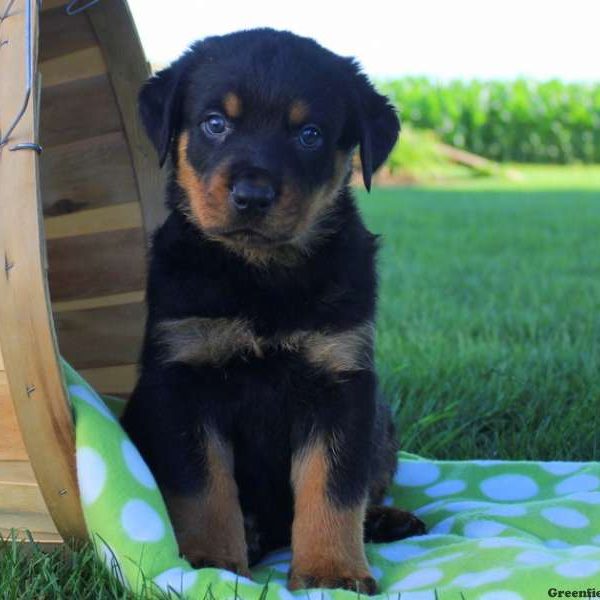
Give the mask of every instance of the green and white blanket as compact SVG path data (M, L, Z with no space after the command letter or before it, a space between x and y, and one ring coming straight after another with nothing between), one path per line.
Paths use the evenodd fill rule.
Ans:
M415 511L428 525L429 534L389 544L368 544L367 555L383 596L405 600L463 599L474 600L525 600L558 596L558 592L598 589L600 598L600 463L500 461L432 461L401 453L400 467L387 502ZM266 581L266 599L291 600L295 597L322 600L356 598L356 593L337 590L289 591L284 587L291 554L286 550L269 555L253 571L253 581L216 569L195 570L178 555L175 537L153 476L105 403L75 371L63 365L76 420L77 470L86 524L102 559L128 587L137 590L154 587L196 599L206 598L208 589L217 598L264 599Z

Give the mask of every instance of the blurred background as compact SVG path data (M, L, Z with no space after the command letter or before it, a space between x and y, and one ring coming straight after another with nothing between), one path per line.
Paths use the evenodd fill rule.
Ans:
M298 5L260 0L250 3L231 0L224 5L172 0L167 14L162 4L130 0L148 58L156 68L166 65L198 38L245 28L269 25L312 37L333 51L358 58L367 73L398 107L404 130L387 164L381 170L370 196L356 188L365 219L372 230L382 235L380 308L378 324L377 357L383 388L397 413L404 450L442 458L507 458L596 460L600 458L600 52L597 33L600 5L596 0L553 2L533 0L470 0L403 2L372 1L365 5L307 0Z

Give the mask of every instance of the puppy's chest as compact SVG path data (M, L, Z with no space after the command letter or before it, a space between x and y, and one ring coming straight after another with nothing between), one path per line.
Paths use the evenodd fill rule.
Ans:
M294 354L311 366L333 373L359 370L370 367L373 339L373 323L369 321L339 330L331 330L327 328L297 329L291 331L261 334L249 319L240 317L226 318L187 317L180 319L168 319L155 324L155 337L163 361L169 363L181 363L193 366L223 366L241 357L266 362L281 354Z

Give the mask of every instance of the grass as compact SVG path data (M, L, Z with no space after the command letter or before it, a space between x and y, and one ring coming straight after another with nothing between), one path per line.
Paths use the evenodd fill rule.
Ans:
M5 600L51 600L55 599L84 600L133 600L134 596L123 589L117 580L111 576L100 562L96 559L91 547L87 546L81 550L60 549L49 553L43 552L29 542L24 547L13 540L0 542L0 599Z
M558 189L541 189L544 180L536 170L537 185L514 186L514 182L483 183L480 190L471 182L464 188L423 188L378 190L371 197L361 194L362 208L370 228L384 237L380 262L381 288L377 356L383 389L396 408L404 450L440 458L476 458L595 460L600 459L600 376L600 186L562 186ZM565 178L574 177L567 168ZM559 176L554 170L552 185Z
M599 460L600 342L600 168L565 168L523 168L524 179L519 182L491 178L473 179L448 186L374 190L370 197L360 192L360 203L370 228L383 236L380 260L381 287L377 355L383 389L394 406L399 422L403 450L440 458L478 458ZM90 549L46 554L7 543L0 545L0 599L125 599L133 598L94 559Z

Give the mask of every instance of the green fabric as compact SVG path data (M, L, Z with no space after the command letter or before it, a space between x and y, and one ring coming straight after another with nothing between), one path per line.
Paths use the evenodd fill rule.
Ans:
M388 544L368 545L367 552L373 573L386 596L408 600L426 600L464 598L486 600L514 600L547 597L548 588L569 590L600 586L600 464L567 462L431 461L401 453L400 467L388 502L413 510L426 522L430 534ZM296 597L328 600L355 597L354 593L341 591L289 592L284 588L290 555L289 551L274 552L253 570L254 582L217 569L195 570L178 556L175 538L161 496L150 472L109 409L83 379L65 363L64 370L76 419L77 467L85 519L100 556L129 587L138 590L146 579L165 591L171 589L190 598L204 598L209 586L215 598L233 598L236 592L243 599L258 599L269 580L267 598L286 600Z

